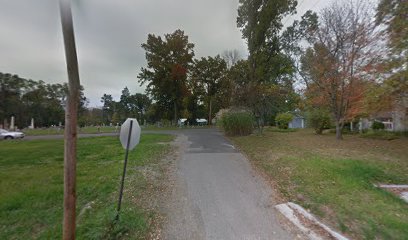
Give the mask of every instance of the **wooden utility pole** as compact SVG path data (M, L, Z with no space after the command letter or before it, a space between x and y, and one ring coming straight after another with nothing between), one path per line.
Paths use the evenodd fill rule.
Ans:
M77 111L79 99L80 80L79 78L78 65L75 42L70 0L60 0L60 11L66 58L68 77L68 84L69 90L65 112L65 125L64 148L64 207L63 230L63 240L75 240L75 226L76 194L76 157L77 135Z

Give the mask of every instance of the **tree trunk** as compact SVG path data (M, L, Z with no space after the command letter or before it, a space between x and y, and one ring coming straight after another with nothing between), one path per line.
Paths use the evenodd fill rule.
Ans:
M212 125L212 97L210 97L209 100L209 110L208 125Z
M77 120L80 84L78 69L78 64L75 43L74 32L70 4L70 0L60 0L60 11L66 58L68 77L68 86L69 88L67 102L65 113L64 160L64 207L63 230L63 240L71 240L75 239L75 226L76 194L76 157L77 135Z
M343 139L342 134L342 127L339 120L336 119L335 123L336 127L336 138L337 140L341 140Z
M258 134L261 135L262 135L262 129L261 122L261 118L259 117L257 121L258 129Z
M178 111L177 109L178 107L177 108L177 103L175 100L174 105L174 121L176 126L178 122L177 110Z

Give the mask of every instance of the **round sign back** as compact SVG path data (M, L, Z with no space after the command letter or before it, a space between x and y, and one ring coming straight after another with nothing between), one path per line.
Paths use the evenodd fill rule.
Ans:
M122 124L120 132L120 141L122 145L123 148L126 149L129 137L130 133L129 150L131 150L139 143L140 139L141 129L136 118L129 118ZM130 132L130 129L130 128L132 124L132 128Z

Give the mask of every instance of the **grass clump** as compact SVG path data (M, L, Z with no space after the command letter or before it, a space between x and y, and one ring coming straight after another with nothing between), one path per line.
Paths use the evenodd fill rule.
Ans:
M252 114L251 113L242 111L243 112L227 112L222 115L221 120L221 125L227 135L232 136L245 136L251 134L253 129L253 123L254 119Z

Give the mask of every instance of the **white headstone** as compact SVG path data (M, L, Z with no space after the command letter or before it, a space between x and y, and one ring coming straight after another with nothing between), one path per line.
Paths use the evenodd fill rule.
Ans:
M402 192L400 195L402 199L408 203L408 192Z
M133 149L139 142L140 140L141 129L136 118L128 118L122 125L120 131L120 141L122 145L123 148L126 149L128 141L131 122L132 122L132 126L131 135L129 143L129 150Z
M10 128L12 130L14 130L15 126L14 125L14 119L15 121L14 116L11 117Z
M29 128L32 129L34 129L34 120L35 119L31 118L31 123Z

